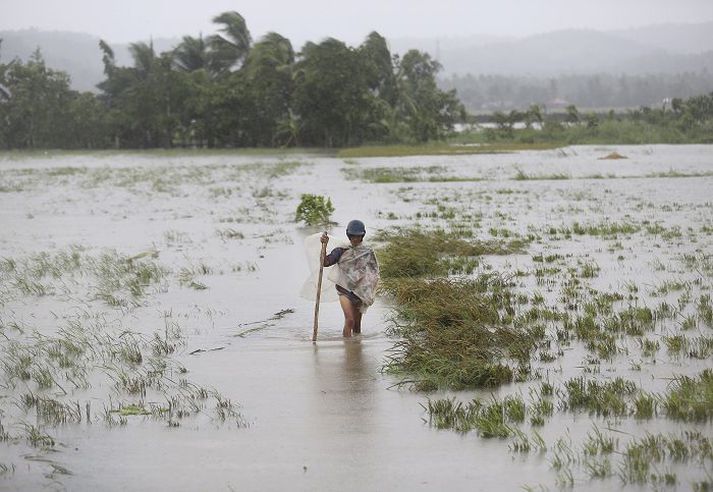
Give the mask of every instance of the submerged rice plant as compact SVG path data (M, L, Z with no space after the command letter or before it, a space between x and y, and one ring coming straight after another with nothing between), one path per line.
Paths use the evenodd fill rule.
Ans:
M474 430L483 438L504 438L516 435L518 429L514 426L523 422L526 414L525 402L518 396L507 396L502 399L493 398L488 402L484 402L478 399L474 399L466 405L453 399L442 399L433 401L429 400L427 406L423 407L429 412L429 424L439 429L450 429L464 433Z
M706 422L713 417L713 370L705 369L696 377L678 376L673 379L668 390L661 398L663 407L669 417L677 420Z
M606 416L624 416L630 413L628 401L639 391L636 384L618 377L611 381L600 382L582 377L578 377L566 381L564 385L565 393L564 401L566 408L587 410L591 414Z

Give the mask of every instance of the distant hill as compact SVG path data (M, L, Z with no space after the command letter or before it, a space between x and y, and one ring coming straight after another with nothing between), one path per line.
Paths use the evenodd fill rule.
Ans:
M707 51L713 51L713 21L699 24L669 24L655 25L639 28L624 30L611 31L611 34L651 47L663 49L674 54L697 54Z
M3 41L0 47L0 62L6 63L15 58L26 61L38 47L48 67L58 70L65 71L71 76L72 88L83 91L96 91L96 86L104 77L103 71L102 54L99 48L99 37L83 33L56 31L43 31L32 29L13 31L0 31L0 37ZM116 56L117 63L121 65L130 65L132 61L127 44L111 44ZM157 52L169 50L181 40L170 39L154 39L153 43Z
M517 38L505 36L483 35L473 35L469 36L458 36L439 38L433 38L413 37L388 39L389 48L392 52L402 55L410 49L415 49L427 52L433 56L437 56L442 52L448 52L466 47L472 48L486 46L494 44L515 41Z
M668 73L679 71L713 70L713 22L689 25L671 24L638 29L607 32L591 30L564 30L513 39L489 41L485 38L477 39L468 38L426 39L419 40L423 50L428 52L442 63L445 74L486 74L552 76L570 73L584 74L593 73L627 73L631 74ZM402 40L392 40L391 44L396 52L404 47Z
M697 24L669 24L626 30L604 32L591 30L565 30L518 38L477 35L465 37L390 39L389 43L393 52L402 54L409 49L414 48L430 53L444 65L444 76L455 74L495 74L519 76L551 77L564 74L621 73L632 74L699 72L704 69L713 72L713 22ZM81 33L28 29L16 31L1 31L0 61L6 62L16 57L26 61L38 46L48 66L68 72L74 88L80 90L96 90L95 86L104 78L98 37ZM113 44L118 63L124 65L132 64L127 44ZM169 50L179 43L180 39L154 39L153 43L157 52Z

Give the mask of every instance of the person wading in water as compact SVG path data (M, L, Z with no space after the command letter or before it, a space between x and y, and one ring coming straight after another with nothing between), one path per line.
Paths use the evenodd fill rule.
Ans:
M346 233L350 242L349 246L334 248L329 254L325 256L323 266L328 267L336 264L338 270L335 282L340 304L344 313L345 321L343 331L343 337L350 337L354 334L360 334L362 316L369 306L373 303L379 276L379 268L374 251L362 243L366 232L364 223L358 220L351 220L347 226ZM326 245L330 240L326 233L321 236L321 242Z

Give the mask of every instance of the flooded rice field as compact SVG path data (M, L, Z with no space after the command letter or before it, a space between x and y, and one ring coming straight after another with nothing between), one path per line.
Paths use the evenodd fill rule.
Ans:
M225 153L0 154L0 489L100 490L334 490L552 490L572 488L587 490L710 490L713 486L712 414L713 388L713 147L707 146L578 147L506 154L354 159L344 160L323 155L256 155ZM475 388L424 387L413 374L385 369L399 349L393 298L383 294L365 316L362 336L341 338L343 317L337 302L321 305L319 342L311 343L313 304L299 295L310 270L303 240L317 231L295 223L295 210L303 192L329 196L335 205L333 236L340 238L349 219L361 218L377 248L399 229L452 231L471 241L518 242L517 250L463 260L454 276L468 277L494 272L506 279L517 299L513 320L524 319L539 331L537 343L507 383ZM627 159L601 159L616 151Z

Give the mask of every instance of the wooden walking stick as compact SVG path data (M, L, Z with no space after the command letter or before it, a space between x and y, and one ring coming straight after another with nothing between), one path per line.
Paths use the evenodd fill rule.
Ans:
M324 262L326 255L326 250L327 244L323 242L322 244L320 256L320 262L317 286L316 300L314 313L314 317L313 334L312 341L315 342L317 338L318 326L318 321L320 302L322 283L323 274Z

